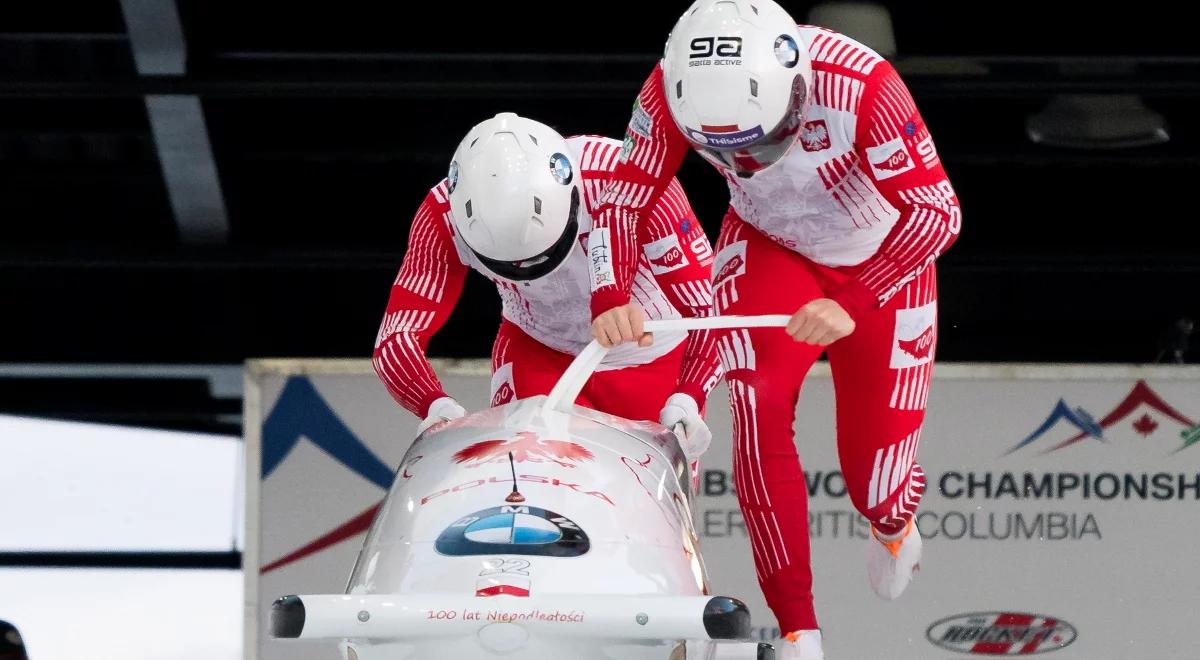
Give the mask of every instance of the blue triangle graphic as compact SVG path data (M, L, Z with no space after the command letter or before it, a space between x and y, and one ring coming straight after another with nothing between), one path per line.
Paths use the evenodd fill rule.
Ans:
M1092 437L1103 439L1102 430L1088 413L1081 408L1072 410L1064 400L1060 398L1056 405L1047 418L1034 432L1005 453L1010 454L1034 442L1053 427L1060 421L1064 420L1081 432Z
M389 488L394 478L394 472L349 430L320 395L307 377L295 376L288 379L278 400L262 426L262 478L267 478L282 462L303 436L307 438L334 459L354 472L385 490Z

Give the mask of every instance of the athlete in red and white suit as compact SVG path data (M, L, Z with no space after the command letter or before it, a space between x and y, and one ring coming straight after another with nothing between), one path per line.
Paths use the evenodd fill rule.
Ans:
M940 163L929 132L905 86L892 66L866 47L839 33L802 25L798 30L811 59L814 78L800 142L779 164L745 179L726 173L731 196L713 268L715 309L721 314L795 313L788 335L776 329L732 330L717 336L734 418L734 477L762 589L784 632L818 628L812 600L806 488L793 439L794 409L807 371L822 352L828 352L836 395L837 445L852 503L886 540L906 531L926 485L915 458L928 395L937 330L934 259L954 241L962 221L956 195ZM596 224L613 228L617 282L593 291L594 333L626 305L636 251L635 230L671 179L692 144L683 136L668 107L661 62L643 86L627 135L632 147L629 158L617 167Z
M622 150L620 141L585 135L566 140L584 183L577 244L561 266L547 276L523 282L508 281L489 272L456 233L445 179L430 190L415 216L405 257L393 286L373 355L374 369L397 402L421 418L427 417L431 404L448 396L423 353L429 340L447 321L460 295L468 269L475 269L494 282L503 301L503 318L493 348L492 404L548 393L571 359L590 342L589 285L594 274L611 279L610 263L591 261L585 249L593 230L591 216ZM711 248L679 182L667 179L662 193L632 237L638 249L627 283L631 296L653 320L711 315ZM720 366L712 343L699 333L658 333L652 346L643 348L629 344L613 349L584 389L577 403L629 419L657 420L664 401L675 392L688 394L701 405L719 377Z

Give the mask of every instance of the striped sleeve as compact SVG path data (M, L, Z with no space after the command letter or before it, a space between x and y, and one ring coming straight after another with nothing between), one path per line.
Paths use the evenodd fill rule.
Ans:
M857 275L831 296L853 316L882 305L905 285L916 277L953 243L961 228L961 212L957 197L938 158L931 136L906 86L890 63L881 62L870 75L860 104L856 137L856 149L859 165L881 193L901 214L875 255L857 267Z
M652 207L671 182L689 148L687 141L676 127L667 106L661 66L657 66L642 88L634 109L617 162L594 218L593 230L589 235L588 251L591 262L592 316L596 316L612 308L629 302L629 293L639 261L637 233L646 211Z
M423 419L432 401L447 395L424 354L430 338L446 323L462 291L467 268L460 260L453 242L448 218L449 210L443 184L430 192L416 213L410 232L407 252L392 287L384 318L378 332L372 361L375 371L391 395L402 406Z
M714 254L703 228L697 220L682 186L674 178L639 227L639 238L645 258L644 262L671 304L683 317L706 317L713 315L711 273ZM721 369L714 337L710 331L690 331L687 340L676 391L690 395L702 408L709 393L720 377Z

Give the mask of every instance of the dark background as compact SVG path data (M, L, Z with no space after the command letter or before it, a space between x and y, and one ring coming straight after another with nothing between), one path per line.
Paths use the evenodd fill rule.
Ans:
M207 0L180 3L189 61L184 75L138 76L119 1L0 3L0 362L228 363L259 356L367 356L405 243L411 215L427 189L442 177L453 147L472 124L501 111L517 111L569 133L622 134L632 100L685 2L445 2L421 9L399 2L296 3ZM1156 358L1159 334L1176 318L1196 315L1200 267L1196 246L1196 173L1200 158L1200 61L1194 24L1174 2L1143 2L1118 8L1095 3L962 3L890 2L900 53L896 61L927 119L965 212L962 237L939 265L942 312L939 360L1147 362ZM195 94L201 100L231 227L227 240L203 246L181 242L143 102L144 94ZM1172 139L1167 145L1125 150L1073 150L1034 145L1025 135L1025 120L1056 92L1137 93L1168 121ZM499 304L486 281L474 277L454 317L430 347L433 355L480 356L488 353ZM712 239L728 197L723 181L692 155L680 175ZM921 61L973 63L981 73L922 73ZM783 2L800 22L813 3Z

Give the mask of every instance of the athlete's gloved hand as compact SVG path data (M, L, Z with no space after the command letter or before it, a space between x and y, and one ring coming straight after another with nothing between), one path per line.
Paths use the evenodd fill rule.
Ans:
M418 427L418 434L422 433L431 427L442 422L453 420L462 417L466 414L466 410L457 401L450 397L443 397L434 401L430 406L427 415Z
M696 401L689 395L681 393L677 393L670 396L660 414L660 423L673 431L678 424L683 426L682 448L689 462L699 458L710 446L712 438L712 433L701 415Z

